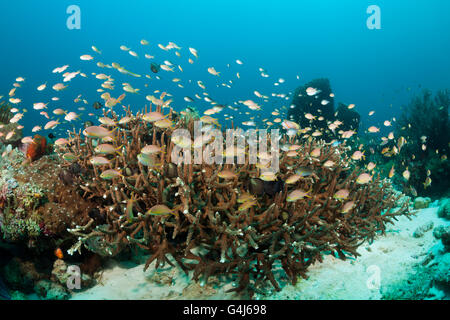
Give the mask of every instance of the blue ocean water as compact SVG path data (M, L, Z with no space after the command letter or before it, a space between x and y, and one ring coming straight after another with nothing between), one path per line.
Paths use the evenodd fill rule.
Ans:
M36 1L20 0L0 2L0 25L2 44L0 55L1 76L0 81L1 95L6 95L17 77L26 77L26 83L16 92L28 112L22 121L27 134L33 125L44 124L47 120L31 107L33 102L49 102L52 96L58 96L62 99L49 105L75 111L73 100L79 93L91 103L100 99L96 90L102 82L94 79L77 78L71 81L68 89L58 94L51 90L37 92L36 87L45 82L50 86L61 81L60 76L50 73L54 68L68 64L71 71L80 70L86 73L101 72L92 61L80 61L80 55L88 54L105 63L117 62L134 72L141 74L150 74L150 62L167 60L183 66L184 72L179 78L194 80L182 90L172 82L173 74L160 74L162 80L136 79L117 74L116 97L121 90L120 82L128 82L143 92L139 95L128 94L124 103L132 105L134 111L148 102L143 98L157 89L174 94L174 108L180 110L188 104L182 99L200 91L195 81L203 80L209 93L218 103L229 104L235 101L254 98L253 92L291 92L298 86L318 77L329 77L337 101L356 104L365 126L384 121L387 116L395 116L412 95L425 87L435 91L450 85L450 38L444 34L450 30L450 21L446 15L450 10L450 1L423 1L419 0L373 1L360 0L280 1L259 0L197 1L168 0L162 1L109 1L105 0L87 1ZM69 30L65 24L69 16L66 11L70 5L78 5L81 11L81 30ZM369 16L367 9L371 4L380 7L381 29L369 30L366 23ZM221 82L205 71L211 65L221 72L222 79L234 79L233 89L219 86ZM170 40L182 47L180 58L157 47L158 43L166 45ZM289 105L289 101L274 101L264 107L262 118L276 107ZM197 48L200 59L191 66L188 62L188 47ZM120 50L119 45L125 45L140 54L138 59ZM263 67L271 77L263 79L257 70ZM90 48L93 44L103 52L101 56L96 55ZM205 101L195 104L202 112L208 105ZM374 117L367 123L368 110L376 110ZM147 39L151 44L146 48L140 45L140 39ZM278 87L272 85L281 77L287 81ZM155 60L146 60L143 53L154 55ZM245 62L242 66L235 63L236 58ZM235 72L240 72L241 79L236 79ZM82 118L91 111L89 105ZM143 87L144 83L150 83L148 88ZM243 114L241 120L248 120Z
M218 104L231 106L237 110L226 109L215 116L228 127L231 123L225 118L234 117L234 125L254 119L260 127L264 118L275 119L271 114L275 109L280 109L280 121L286 119L294 90L314 79L329 78L336 103L355 104L362 120L362 130L374 125L382 130L381 134L392 133L389 149L372 151L373 158L369 158L369 150L379 145L378 136L369 142L366 163L386 153L375 171L390 177L397 190L414 198L413 209L418 204L429 205L431 199L419 198L424 190L416 190L412 185L434 184L448 198L448 186L445 180L448 150L445 134L434 137L429 137L393 136L393 128L382 123L400 115L402 107L426 88L433 92L450 87L450 19L450 1L446 0L289 0L204 0L200 1L172 0L157 1L149 0L39 0L0 1L0 95L4 101L19 76L24 78L14 96L23 100L16 106L20 111L27 110L19 123L24 126L23 136L33 136L32 127L45 125L49 120L33 109L33 103L47 102L50 119L62 122L56 128L37 132L45 137L55 134L50 142L67 135L66 129L81 129L88 119L96 125L101 111L91 107L94 102L104 103L99 90L103 81L94 78L93 74L105 73L115 79L111 95L117 98L124 92L122 84L127 83L140 90L138 94L127 93L123 102L135 113L149 103L145 96L168 92L173 96L172 108L179 112L189 106L197 108L200 115L212 105L201 98L188 103L184 97L203 96L205 91ZM412 245L403 249L412 257L423 244L412 234L432 219L437 227L445 224L437 218L434 208L446 201L433 202L427 216L391 232L409 232ZM51 71L68 64L67 72L81 71L87 78L78 75L59 93L51 88L62 81L62 75ZM70 29L67 24L73 13L67 10L74 5L80 9L80 29ZM137 78L123 74L112 68L98 68L97 62L107 64L118 63L126 69L143 77ZM81 121L64 122L64 115L51 114L57 108L81 114ZM173 63L175 72L160 71L157 75L150 70L150 63L164 64L164 60ZM0 278L0 298L9 298L10 279L2 274ZM256 101L263 107L260 111L253 111L236 102L249 99ZM380 28L369 28L373 13L369 9L374 6L379 9ZM400 149L404 142L403 163L394 165L394 147ZM280 185L268 183L263 192L272 197ZM157 46L175 42L182 49L166 51ZM416 146L417 161L406 152L406 146ZM63 174L76 176L74 165L74 172L60 171L57 177L66 185ZM433 138L444 141L444 147L432 149ZM138 53L136 58L119 47L125 46ZM221 74L217 78L206 70L212 66ZM411 131L427 127L419 119ZM426 230L429 244L439 238L430 240L433 226ZM256 91L269 97L266 102L254 95ZM81 55L92 55L93 61L80 60ZM350 148L362 150L362 139ZM200 56L196 59L188 48L195 48ZM77 96L87 100L87 104L73 101ZM36 88L45 83L48 89L40 92ZM287 99L281 99L271 94L287 94ZM35 169L24 161L20 168ZM16 174L8 167L0 173ZM45 253L55 259L53 250L56 246ZM47 236L45 224L38 229ZM207 89L202 90L197 82L201 80ZM100 50L102 54L92 51L92 45ZM333 147L343 143L342 139L333 143ZM142 39L148 40L149 45L141 45ZM261 69L270 77L261 77ZM144 58L145 53L154 57L150 59ZM370 118L369 111L376 111Z

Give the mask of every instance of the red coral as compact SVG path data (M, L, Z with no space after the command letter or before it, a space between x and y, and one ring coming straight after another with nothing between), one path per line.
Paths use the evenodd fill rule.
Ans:
M39 135L35 135L31 144L29 144L26 152L26 156L31 162L36 160L38 159L45 154L47 143L46 138Z

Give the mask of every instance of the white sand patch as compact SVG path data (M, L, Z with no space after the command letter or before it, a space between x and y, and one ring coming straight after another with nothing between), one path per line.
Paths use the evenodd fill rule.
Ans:
M437 207L420 210L410 221L405 217L400 217L394 225L388 225L386 236L378 236L372 244L363 244L357 251L362 255L356 259L343 261L330 256L326 256L323 263L317 263L308 269L309 280L300 279L296 286L286 285L281 292L277 292L265 297L254 295L258 299L380 299L383 286L410 277L410 271L414 265L423 260L430 249L438 241L433 237L432 230L428 231L420 238L413 237L413 233L417 228L430 222L436 227L449 223L437 217ZM156 271L153 264L144 274L143 265L128 267L115 263L104 271L100 284L83 292L73 294L73 299L235 299L239 297L234 294L224 292L233 286L229 283L225 283L212 278L207 285L202 287L198 284L193 282L181 269L169 267ZM367 285L369 279L375 278L378 271L380 280L378 289Z
M308 271L309 280L300 280L296 286L288 285L280 292L271 295L268 299L380 299L383 286L410 277L410 272L414 265L422 260L437 241L434 237L431 230L427 232L420 238L413 237L413 233L418 227L433 221L434 227L447 223L437 216L437 207L420 210L411 221L404 217L400 217L394 225L388 225L386 236L378 236L372 244L364 244L357 250L361 255L355 260L342 261L331 256L327 256L322 263L315 263ZM378 271L380 280L378 288L374 287L371 281Z

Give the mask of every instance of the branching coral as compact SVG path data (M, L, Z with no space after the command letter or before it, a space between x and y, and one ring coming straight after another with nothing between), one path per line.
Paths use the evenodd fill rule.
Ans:
M357 249L360 244L385 231L385 225L400 215L408 214L407 202L395 210L399 196L388 190L389 183L376 177L371 181L363 181L360 169L350 170L350 160L345 154L346 144L335 146L319 140L282 137L281 143L296 147L281 153L279 164L280 169L276 181L261 181L261 166L249 163L248 156L243 164L172 164L172 152L175 145L170 136L177 127L187 129L193 136L194 126L193 119L180 118L167 128L159 128L154 122L143 120L150 117L145 111L134 115L127 109L126 124L119 124L120 117L113 110L107 110L103 117L109 117L119 126L103 137L118 151L103 155L108 164L97 164L98 146L106 142L99 138L88 137L80 132L71 132L67 144L58 151L68 167L75 164L82 168L79 175L73 178L84 198L97 203L101 215L105 216L106 223L98 224L93 219L86 225L68 229L80 240L68 251L72 253L85 247L100 254L114 256L127 246L136 246L146 250L151 254L145 268L155 261L157 267L176 261L184 271L193 271L193 280L204 282L212 275L234 275L239 282L234 291L249 290L254 293L268 281L279 291L280 287L273 270L279 263L293 284L299 276L306 277L307 267L317 261L322 261L322 254L332 253L344 260L348 255L358 256ZM147 144L160 149L145 165L138 160L139 153ZM296 201L287 197L291 192L298 189L310 191ZM165 214L157 215L151 209L156 205L165 205ZM299 171L300 176L295 183L284 183ZM176 118L171 111L165 118L170 122ZM113 170L114 175L105 179L105 170ZM232 178L225 178L220 172L232 172ZM348 195L336 196L336 192L348 191ZM156 112L162 112L158 106Z

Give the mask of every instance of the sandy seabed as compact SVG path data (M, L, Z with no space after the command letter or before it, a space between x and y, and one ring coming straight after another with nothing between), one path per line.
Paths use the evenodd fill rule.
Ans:
M435 204L430 208L420 210L409 220L402 215L394 225L388 224L386 236L379 236L370 244L365 242L358 250L361 256L343 261L330 255L324 257L323 263L316 263L308 269L309 280L300 279L294 287L281 279L282 291L262 295L256 294L254 298L282 300L287 299L381 299L389 296L389 292L418 276L417 268L433 262L436 258L444 255L442 242L434 237L432 229L441 226L449 225L449 222L438 217L437 212L438 208ZM152 264L145 273L142 265L112 261L104 271L98 285L84 291L72 294L72 299L79 300L102 299L118 299L122 300L139 299L238 299L247 298L226 291L233 287L233 283L210 277L208 284L202 286L194 282L177 267L167 267L156 270ZM424 233L422 237L413 237L415 229L433 223L433 228ZM442 299L445 294L433 287L429 292L435 292L429 298Z

